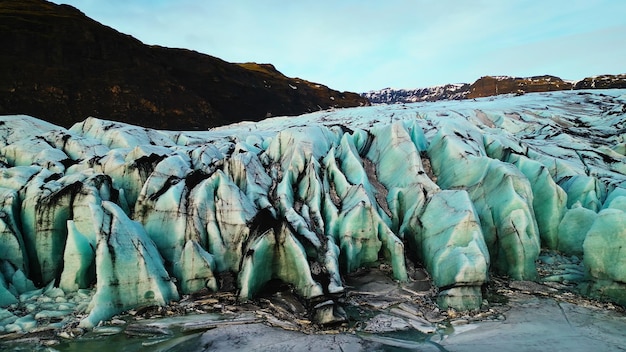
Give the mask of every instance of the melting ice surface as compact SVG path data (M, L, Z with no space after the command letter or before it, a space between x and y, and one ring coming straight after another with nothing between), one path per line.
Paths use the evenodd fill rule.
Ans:
M408 281L407 260L422 263L439 289L439 306L461 309L476 309L482 302L481 287L493 272L519 280L534 280L537 274L535 266L541 247L583 257L589 280L588 294L626 303L626 221L626 90L541 93L466 101L366 107L241 123L202 132L157 131L91 117L67 130L27 116L0 117L0 330L4 332L30 331L42 323L62 325L68 315L82 316L81 327L90 328L126 309L163 304L202 289L219 290L224 275L232 276L240 299L252 298L266 283L277 279L289 284L306 300L343 293L342 276L367 264L384 262L390 265L394 280Z

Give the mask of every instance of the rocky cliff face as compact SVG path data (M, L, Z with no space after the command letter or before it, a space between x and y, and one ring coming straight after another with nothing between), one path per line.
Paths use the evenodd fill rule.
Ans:
M622 88L626 88L626 74L622 74L618 75L602 75L598 76L588 77L575 83L574 89L607 89Z
M41 0L2 0L0 7L0 61L0 114L25 113L67 127L89 116L99 116L149 127L168 129L202 129L244 120L259 120L271 115L293 115L335 107L348 107L368 104L367 100L354 93L338 92L323 85L284 76L271 65L229 63L211 56L188 50L148 46L130 36L120 33L89 18L71 6L54 4Z
M479 79L471 85L467 98L477 98L502 94L517 93L521 94L531 92L540 92L564 90L569 90L573 88L573 83L565 81L558 77L547 75L543 76L537 76L522 78L518 77L498 76L486 76Z

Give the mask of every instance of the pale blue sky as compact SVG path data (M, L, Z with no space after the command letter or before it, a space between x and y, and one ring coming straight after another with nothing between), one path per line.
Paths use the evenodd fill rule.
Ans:
M325 84L334 89L361 92L388 87L399 88L416 88L448 83L471 82L485 75L501 75L524 76L550 74L573 80L592 75L626 73L626 0L376 0L54 0L78 8L91 18L149 44L190 49L215 56L230 62L247 62L272 63L285 75Z

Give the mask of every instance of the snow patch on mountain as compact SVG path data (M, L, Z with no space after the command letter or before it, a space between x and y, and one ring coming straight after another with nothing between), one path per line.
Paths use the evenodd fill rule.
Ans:
M449 84L425 88L411 89L400 89L386 88L379 90L360 94L369 100L373 104L383 104L410 103L426 101L449 100L455 100L464 99L469 92L469 84L462 83L460 84Z

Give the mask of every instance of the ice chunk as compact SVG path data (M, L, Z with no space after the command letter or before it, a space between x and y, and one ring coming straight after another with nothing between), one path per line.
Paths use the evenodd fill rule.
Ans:
M195 240L214 256L215 262L215 268L218 272L230 270L238 273L250 231L249 226L258 211L246 196L229 177L219 169L212 175L195 186L189 196L189 212L192 223L187 229L187 238Z
M425 171L420 154L421 148L426 148L420 126L411 126L411 131L407 130L405 125L398 123L374 128L370 131L372 138L366 156L371 161L372 173L370 178L378 180L382 187L375 187L377 203L385 203L391 218L391 229L401 238L405 238L406 234L414 235L417 230L419 219L428 197L441 189L428 177Z
M527 178L514 166L486 156L482 143L482 139L474 127L454 124L449 124L442 127L432 139L428 152L431 158L433 169L438 177L438 184L445 189L466 189L479 216L484 238L489 250L492 264L495 270L520 280L536 278L535 262L540 251L540 239L533 209L533 193Z
M94 139L73 134L73 133L65 131L52 131L42 136L44 137L47 143L62 151L70 158L75 161L86 160L102 156L108 152L109 148L101 143L100 141Z
M317 125L301 128L292 128L279 132L276 137L272 139L263 156L268 158L273 162L279 162L282 170L292 169L297 174L301 173L305 166L308 160L312 158L317 160L326 155L329 149L338 142L337 135L325 127Z
M202 144L204 145L194 146L187 152L191 160L192 168L195 170L199 170L204 172L207 174L212 174L218 166L222 163L226 156L214 144Z
M594 294L605 298L609 298L621 304L626 304L626 257L623 253L623 249L626 248L626 213L619 209L608 208L599 212L587 234L583 243L584 255L584 264L593 280L592 289Z
M460 299L456 290L440 294L440 301L446 307L452 307L462 310L479 308L482 301L482 297L480 288L488 279L489 255L479 222L472 203L466 191L460 191L447 190L435 194L428 204L421 218L422 229L415 240L421 250L419 256L432 276L435 286L448 288L465 286Z
M130 210L134 209L135 203L146 181L158 163L173 152L165 147L149 146L138 146L132 149L113 149L100 159L95 161L92 166L95 172L104 174L108 176L112 179L114 188L124 194L124 200L120 199Z
M48 168L55 172L61 172L65 170L65 165L62 163L69 158L60 150L55 148L47 143L41 136L47 133L67 131L65 129L37 119L29 116L21 115L15 115L13 116L3 116L0 122L0 155L1 159L11 166L39 165L45 168Z
M626 188L616 187L608 194L602 208L617 208L626 211L626 207L624 206L624 202L626 199Z
M583 255L583 244L587 235L587 233L593 224L597 216L596 212L584 207L577 202L573 207L566 212L558 228L557 249L566 254L579 256Z
M188 188L185 181L185 176L191 172L188 160L176 154L165 158L155 166L143 186L135 206L134 219L140 222L147 233L154 242L165 260L166 268L171 271L173 263L179 260L186 241L185 239L187 220L187 207Z
M26 332L33 329L37 326L37 322L32 314L28 314L15 320L14 322L5 326L5 332Z
M1 276L0 277L0 307L6 307L12 304L18 303L19 302L15 294L11 292L9 288L9 284L6 281L3 275Z
M287 226L283 224L279 226L270 228L263 232L258 233L258 237L252 242L246 251L238 278L240 289L240 296L245 299L250 298L256 293L269 281L274 278L293 284L297 291L302 297L311 298L323 295L323 288L311 277L311 270L304 249L294 237Z
M8 188L19 192L27 187L28 182L38 173L43 169L39 166L30 166L20 166L12 167L5 169L0 169L0 187Z
M407 274L404 259L404 245L399 239L389 228L371 204L362 186L358 185L350 188L341 201L341 209L337 218L328 225L328 235L331 236L340 249L339 263L345 272L351 272L362 265L377 262L380 253L385 254L391 262L394 275L398 280L407 280Z
M181 293L186 294L193 293L205 288L215 291L218 289L217 282L212 269L215 268L215 261L212 255L207 252L195 240L188 240L182 251L180 259L174 265L174 274L179 281Z
M0 146L8 145L20 140L29 138L29 137L41 135L53 131L64 131L65 129L42 120L26 115L9 115L7 116L2 116L2 120L0 123Z
M262 209L269 208L273 206L269 198L269 192L272 185L272 179L266 172L257 155L251 152L242 151L232 155L224 165L224 172L232 177L234 182L239 188L258 209Z
M81 327L92 327L124 310L140 306L159 305L164 305L171 301L179 298L176 288L164 267L162 259L155 245L149 238L140 224L129 219L123 211L112 202L104 201L102 205L104 212L104 217L102 223L98 224L96 258L96 272L97 278L96 291L88 308L90 315L80 322Z
M606 196L606 187L595 177L583 175L577 175L562 179L558 184L568 193L567 206L571 207L578 202L584 207L596 212L600 210Z
M44 169L31 179L24 192L21 213L21 220L26 252L29 259L29 276L39 285L52 281L60 274L67 230L67 221L70 217L71 200L80 187L79 183L65 186L54 179L55 175Z
M96 280L95 265L95 253L96 239L87 237L78 230L75 224L72 220L68 220L68 234L64 254L64 268L60 278L59 287L68 292L76 291L80 288L87 288ZM94 209L94 212L98 211Z
M102 200L107 200L115 198L111 188L111 181L109 177L101 174L83 173L68 175L60 178L44 169L38 174L32 177L24 193L21 212L21 219L26 251L30 262L30 275L37 284L42 284L59 278L62 269L63 257L67 235L67 221L72 219L78 231L95 241L95 232L93 228L93 213L90 206L94 205L98 206Z
M533 194L533 209L542 242L547 248L556 249L558 241L558 227L564 214L568 197L566 193L552 178L547 167L539 162L526 157L528 146L520 143L512 136L505 134L490 133L484 136L486 149L489 156L515 165L529 181Z
M64 152L49 145L44 139L33 137L21 139L13 143L0 148L0 154L5 157L8 163L12 166L17 166L38 165L48 169L54 172L65 172L65 166L63 162L70 158Z
M24 243L22 233L19 226L20 202L18 194L16 191L9 189L0 187L0 260L6 260L22 270L28 273L27 268L28 259L26 256Z
M32 281L28 279L23 271L10 262L3 259L0 263L0 269L3 277L8 287L9 291L17 297L22 294L29 291L35 290L35 287Z
M87 119L72 126L69 131L73 133L98 140L103 144L111 148L117 148L134 147L140 145L173 145L174 143L166 134L159 131L144 128L124 123L102 120L92 117L88 117Z

